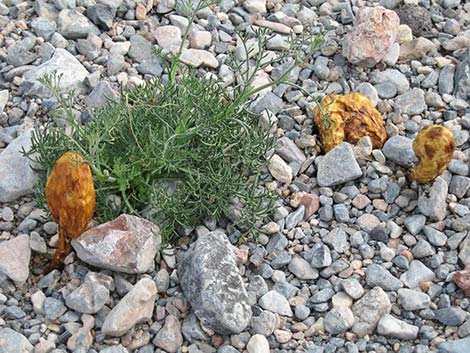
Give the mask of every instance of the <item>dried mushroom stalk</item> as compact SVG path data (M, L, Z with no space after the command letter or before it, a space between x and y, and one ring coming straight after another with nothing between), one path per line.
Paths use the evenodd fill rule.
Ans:
M365 136L370 136L374 148L381 148L387 137L382 117L378 111L373 106L369 99L360 93L354 93L345 95L330 95L325 97L319 105L314 108L314 120L319 129L322 142L323 149L325 153L344 141L355 144L360 139ZM328 118L325 122L324 116Z
M427 183L432 181L446 170L448 163L451 161L456 145L452 132L445 127L438 125L432 125L424 128L418 134L413 143L413 149L419 161L417 165L411 170L411 177L415 180L421 183Z
M75 152L66 152L57 160L47 180L45 191L48 206L54 220L59 226L59 244L51 264L48 269L47 272L61 265L65 257L70 251L70 240L77 237L85 231L92 218L95 209L96 197L92 173L89 165L86 163L81 155Z

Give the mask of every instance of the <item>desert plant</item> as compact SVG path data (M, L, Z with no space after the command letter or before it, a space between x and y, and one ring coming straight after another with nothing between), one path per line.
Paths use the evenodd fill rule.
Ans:
M195 71L183 67L179 59L184 48L183 43L175 54L158 51L167 61L167 77L154 79L140 86L122 91L119 102L111 101L104 107L94 112L94 118L84 126L75 121L72 106L73 94L61 96L57 87L60 77L47 75L41 80L57 98L61 107L54 114L56 120L42 128L37 128L33 134L31 148L26 154L35 160L40 178L37 198L42 199L46 178L56 161L64 152L72 150L81 154L92 169L97 196L96 216L99 221L107 221L123 213L141 215L160 225L165 242L174 240L178 229L193 226L208 217L218 218L228 216L245 231L253 229L269 214L273 197L262 185L264 169L275 138L259 125L257 116L248 109L250 102L264 88L284 82L292 68L302 62L305 56L318 48L321 41L305 37L300 41L293 41L293 52L266 62L265 40L269 34L266 30L253 30L261 48L256 56L241 63L232 62L243 79L229 92L220 81L205 77L198 77ZM252 87L255 73L267 65L282 61L289 57L294 65L277 80L256 88ZM202 0L195 7L189 2L182 2L183 10L189 14L191 24L196 13L211 2ZM64 118L68 124L60 123Z

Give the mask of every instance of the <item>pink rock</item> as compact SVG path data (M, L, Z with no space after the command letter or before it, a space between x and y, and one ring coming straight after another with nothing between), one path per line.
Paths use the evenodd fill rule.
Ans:
M347 34L343 42L343 56L347 58L351 63L367 67L371 67L381 61L395 41L398 33L399 19L398 15L393 11L385 9L384 7L379 6L374 8L366 7L361 10L356 17L354 30Z
M317 212L320 206L319 196L315 194L306 194L301 198L300 205L301 205L305 206L304 216L304 220L308 220L313 214Z
M461 271L455 273L453 279L455 284L464 291L465 296L470 296L470 267L468 264L465 268L465 270Z
M109 222L93 228L85 232L78 238L72 241L72 245L80 259L89 264L97 267L125 273L145 273L153 263L156 254L160 247L161 241L158 226L145 219L130 215L122 215L117 218Z

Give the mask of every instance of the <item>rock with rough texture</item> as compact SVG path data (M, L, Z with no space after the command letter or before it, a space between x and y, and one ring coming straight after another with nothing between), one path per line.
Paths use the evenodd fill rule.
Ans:
M93 337L91 331L95 325L95 321L94 317L88 314L84 314L80 317L83 324L82 327L78 328L68 340L67 343L67 347L70 351L74 351L78 349L83 349L86 351L90 348L93 342Z
M9 328L2 328L0 331L0 353L11 353L15 352L22 353L33 353L33 347L26 337L19 333Z
M413 141L407 137L396 135L387 140L383 147L382 151L386 158L395 163L402 166L406 167L410 167L417 162L417 158L413 150L412 145Z
M405 288L398 289L398 299L403 309L407 311L411 311L425 309L429 307L431 301L429 296L426 294L418 291Z
M334 335L344 332L350 328L351 328L354 322L354 316L352 312L348 307L340 306L341 307L336 307L329 311L325 316L324 321L325 329L330 333Z
M404 114L412 115L416 115L422 113L427 108L425 101L424 91L418 88L414 88L398 96L395 100L395 106L397 110Z
M170 315L166 317L165 322L162 328L158 332L153 342L156 346L166 351L167 352L174 353L180 348L183 343L183 338L181 334L181 326L176 316Z
M298 278L302 280L310 280L318 278L318 271L311 266L308 262L299 256L294 256L291 262L288 267L289 271L295 275Z
M403 287L403 283L382 266L378 264L372 264L367 267L366 272L366 281L368 285L372 287L374 286L378 286L385 290L395 291Z
M134 286L121 300L108 314L102 326L101 333L112 336L121 336L131 329L136 324L152 318L153 310L157 293L157 289L154 281L148 278L141 278Z
M421 187L418 200L418 207L421 213L429 218L434 221L440 221L444 219L446 214L447 205L446 200L448 192L448 185L444 178L439 176L435 180L432 186L428 191Z
M88 96L85 100L86 105L91 108L98 108L103 106L112 101L118 101L120 96L115 92L107 81L100 81L98 84Z
M32 129L29 129L20 136L12 141L0 154L0 203L13 201L22 196L32 193L37 179L36 173L31 168L33 164L27 157L23 156L22 151L23 149L27 151L31 148L31 139Z
M415 260L410 263L408 271L404 273L400 276L400 280L409 288L413 289L418 287L421 282L431 281L434 280L435 276L434 272L423 264L420 260Z
M386 9L383 7L380 6L372 8L368 7L363 8L357 15L355 19L355 26L352 32L348 33L343 42L343 55L352 63L367 67L371 67L381 61L395 41L398 33L399 19L395 12Z
M219 231L215 231L204 235L200 235L195 243L191 245L189 250L182 254L179 262L178 273L180 284L187 300L191 305L197 317L207 326L219 333L224 334L239 333L245 329L251 318L251 309L241 276L236 263L236 257L232 247L225 234Z
M470 49L468 49L465 59L460 62L457 66L455 73L454 84L454 95L458 98L466 100L470 99Z
M125 273L145 273L153 264L155 256L159 249L161 241L159 233L159 228L154 224L144 219L130 215L122 215L111 221L93 228L83 233L80 237L73 240L72 245L80 259L89 264L97 267Z
M420 37L409 41L408 41L400 45L400 59L405 60L418 60L425 56L431 50L435 49L435 44L427 38Z
M25 282L29 275L29 265L31 254L29 243L29 235L23 234L6 241L0 242L0 278L3 273L15 282Z
M398 338L404 340L412 340L417 338L419 330L418 326L411 325L388 314L384 314L380 320L377 327L377 332L382 335Z
M89 33L93 33L98 34L100 33L96 26L88 20L88 18L79 12L75 10L71 9L65 9L60 12L57 22L58 30L65 38L70 39L86 38Z
M319 162L318 167L317 179L320 186L332 186L342 184L361 177L362 173L361 169L355 158L352 146L348 142L343 142L328 152Z
M100 281L95 279L92 272L89 272L86 277L84 283L67 296L65 302L68 307L78 312L82 313L91 314L96 313L103 308L104 305L108 302L110 294L108 288Z
M40 65L24 73L21 86L26 94L29 95L41 97L49 97L52 93L43 85L37 80L47 74L49 75L56 71L57 78L61 75L58 87L59 87L61 93L68 93L73 90L77 94L86 92L84 81L89 74L85 67L71 54L67 50L57 47L52 58Z
M355 318L355 322L352 328L353 332L360 337L362 337L373 332L381 317L385 314L389 314L391 310L391 303L387 294L379 287L375 287L364 295L359 301L354 304L352 310Z

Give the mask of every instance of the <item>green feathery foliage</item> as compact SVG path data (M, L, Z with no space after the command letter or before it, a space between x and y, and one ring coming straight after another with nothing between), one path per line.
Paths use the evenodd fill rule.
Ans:
M25 153L35 161L40 178L37 190L38 201L44 201L45 182L56 160L65 152L72 150L80 153L92 167L97 195L96 218L103 223L123 213L139 215L153 221L161 227L164 241L171 242L175 240L178 229L194 226L209 217L217 219L227 215L245 232L255 229L267 217L272 207L273 195L261 186L269 152L274 146L274 137L258 125L258 117L249 111L248 106L257 93L267 87L284 82L290 69L279 79L263 87L253 88L252 83L257 71L289 57L294 66L302 63L305 44L309 46L308 52L316 50L321 42L317 39L299 43L293 51L266 62L265 46L269 32L262 30L255 30L261 50L254 58L235 65L242 79L229 93L221 82L197 76L193 71L182 68L179 59L183 50L183 43L176 55L160 53L168 59L167 79L156 78L142 86L122 91L119 102L111 101L104 107L95 111L93 119L84 126L76 122L72 109L73 93L63 97L58 90L60 77L48 74L41 81L59 101L60 108L53 113L55 120L43 128L37 128L33 134L31 149ZM211 3L202 1L195 8L186 4L190 25L197 11Z

